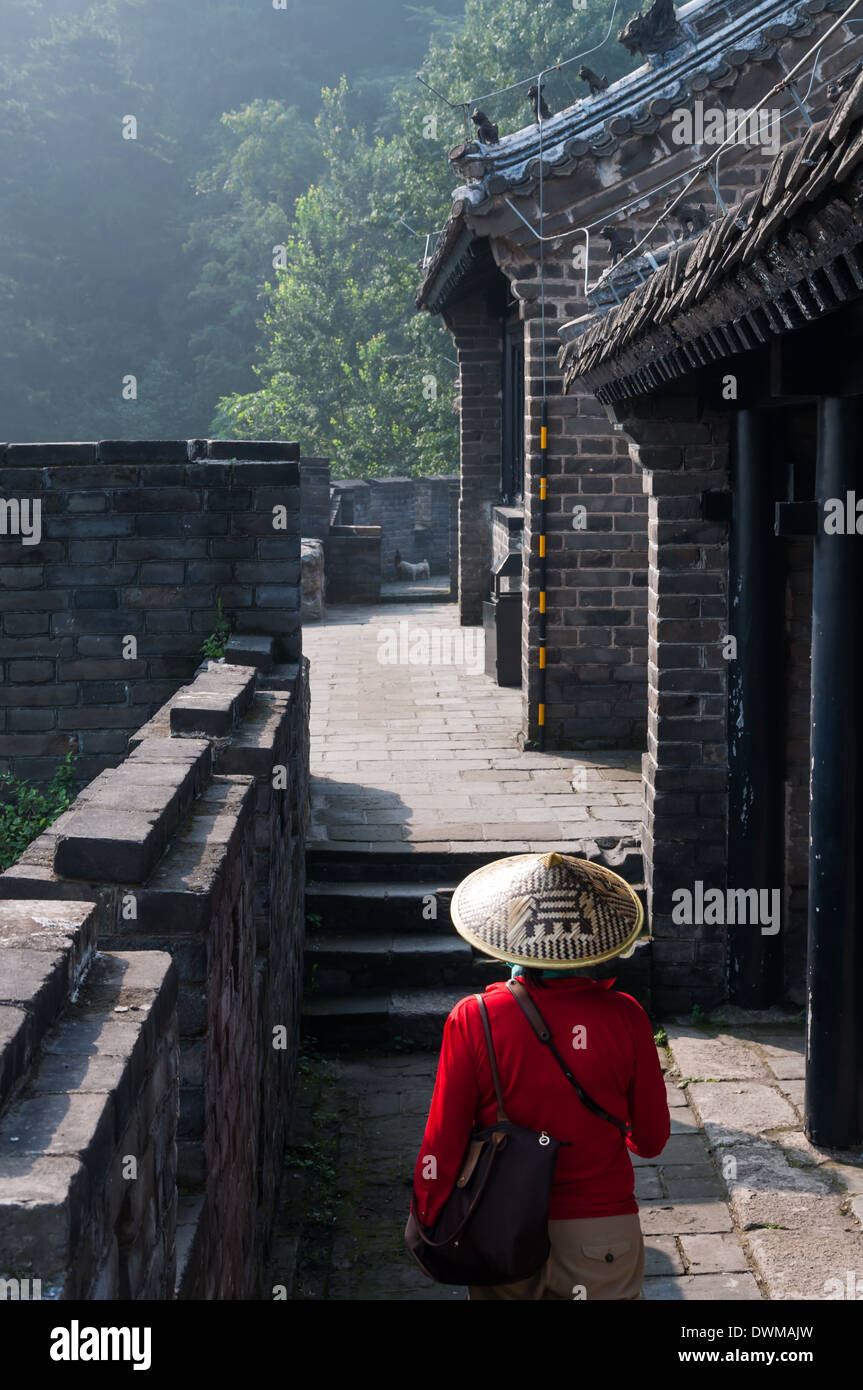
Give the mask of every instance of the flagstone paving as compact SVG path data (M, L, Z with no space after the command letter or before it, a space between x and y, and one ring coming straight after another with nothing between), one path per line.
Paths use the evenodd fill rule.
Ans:
M638 844L642 802L640 752L524 752L516 737L521 724L521 691L500 687L482 672L481 629L459 627L457 606L448 602L331 607L325 622L304 627L304 649L311 662L312 849L529 852L554 847L580 849L588 840L604 847Z
M799 1071L803 1031L787 1019L780 1023L707 1029L678 1023L667 1027L669 1047L659 1049L667 1080L673 1132L662 1155L650 1160L635 1159L636 1191L647 1250L645 1296L648 1301L835 1299L863 1294L863 1151L837 1153L813 1148L801 1131ZM375 1052L307 1060L286 1172L278 1238L269 1280L280 1296L301 1300L464 1301L466 1290L431 1284L409 1259L402 1245L414 1164L433 1088L437 1053L407 1051L397 1055ZM767 1094L782 1106L764 1107Z
M474 641L479 630L459 628L454 604L424 603L330 610L326 624L306 627L303 640L312 664L313 845L331 850L527 850L637 843L641 797L638 753L524 753L518 745L521 692L499 688L475 668L476 649L463 649L464 665L378 661L386 641L403 654L435 637ZM755 1015L729 1008L723 1019L667 1022L668 1047L659 1049L669 1087L673 1131L664 1152L653 1160L635 1159L636 1187L647 1250L645 1299L674 1301L863 1298L863 1153L815 1148L803 1133L803 1023L778 1009ZM433 1085L437 1053L406 1050L305 1058L271 1277L279 1297L330 1300L464 1300L465 1290L432 1285L413 1265L402 1246L413 1168Z

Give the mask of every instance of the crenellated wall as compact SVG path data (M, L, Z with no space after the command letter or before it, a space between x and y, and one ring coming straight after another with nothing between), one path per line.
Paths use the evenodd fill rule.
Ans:
M0 1051L0 1276L42 1279L61 1297L173 1297L175 1245L179 1251L178 1294L186 1299L255 1297L272 1229L284 1142L296 1075L304 920L304 845L308 798L308 685L305 661L291 669L211 663L136 734L124 763L101 774L0 879L0 972L4 981ZM65 1231L69 1205L86 1170L89 1194L82 1219ZM48 1212L33 1204L44 1175L57 1201ZM25 1141L11 1161L1 1135L13 1132ZM120 1171L131 1158L134 1177Z
M42 1297L100 1299L255 1298L273 1229L298 1057L308 799L308 678L300 647L298 450L292 444L191 442L6 447L0 471L6 496L45 504L39 537L9 531L15 513L6 506L1 599L5 761L25 776L48 777L69 740L80 748L79 772L90 778L73 804L0 878L0 1278L39 1281ZM215 625L219 597L235 628L225 659L201 664L201 643Z

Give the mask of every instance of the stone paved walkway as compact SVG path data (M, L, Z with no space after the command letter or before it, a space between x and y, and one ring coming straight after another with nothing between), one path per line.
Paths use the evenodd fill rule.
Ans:
M669 1048L659 1048L668 1083L673 1132L663 1154L651 1161L635 1160L637 1198L647 1247L646 1300L839 1299L842 1288L863 1288L863 1152L835 1154L809 1146L800 1125L802 1029L782 1020L747 1026L739 1022L710 1029L682 1024L668 1026ZM307 1062L286 1176L279 1235L270 1282L286 1289L288 1298L319 1300L465 1300L465 1290L433 1285L412 1265L401 1239L410 1199L411 1177L432 1090L437 1054L407 1051L399 1055L373 1053Z
M521 723L521 691L499 687L482 673L481 629L459 627L457 606L443 603L330 608L325 624L304 627L304 649L311 662L313 807L311 833L312 848L526 852L579 847L589 840L603 847L637 843L641 814L640 753L524 753L515 738ZM389 654L397 658L393 664L378 659ZM410 653L424 661L411 665Z

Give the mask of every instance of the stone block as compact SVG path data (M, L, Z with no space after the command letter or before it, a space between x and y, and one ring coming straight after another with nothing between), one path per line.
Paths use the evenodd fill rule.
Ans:
M701 1118L705 1132L712 1145L749 1144L760 1134L767 1130L796 1126L798 1122L796 1113L788 1102L774 1086L759 1081L741 1080L737 1082L696 1082L687 1089Z
M321 621L324 616L325 585L324 552L323 542L319 540L303 539L301 557L302 589L302 618L304 622Z
M684 1266L674 1235L645 1237L645 1277L667 1277L684 1274Z
M24 1157L55 1156L75 1157L83 1164L94 1183L108 1166L115 1139L113 1103L108 1093L88 1094L71 1093L62 1095L44 1094L15 1103L6 1111L0 1124L0 1153Z
M168 832L166 815L157 812L139 813L100 809L94 804L71 813L64 831L58 838L54 856L54 872L60 876L73 879L125 883L141 883L146 880L165 848Z
M698 1029L682 1029L673 1027L668 1030L669 1045L681 1074L694 1080L722 1081L741 1078L767 1080L767 1072L755 1048L728 1034L706 1035Z
M107 440L97 443L98 461L103 464L146 464L185 463L188 456L188 444L186 440L153 441Z
M695 1275L749 1272L750 1265L736 1235L732 1233L722 1234L699 1234L689 1233L680 1238L689 1273Z
M639 1204L641 1225L645 1235L674 1235L683 1236L689 1233L707 1233L728 1232L733 1229L731 1217L726 1204L721 1201L710 1200L702 1202L670 1203L666 1198L659 1201L643 1202Z
M841 1230L813 1227L790 1230L753 1230L747 1237L757 1266L773 1300L837 1301L846 1300L859 1301L863 1290L863 1234L848 1223L848 1229Z
M646 1301L759 1301L762 1296L753 1275L745 1273L733 1274L721 1274L645 1279L644 1296Z
M86 1170L78 1160L70 1157L35 1157L10 1154L8 1143L0 1156L0 1270L10 1274L29 1273L42 1278L58 1276L61 1284L81 1232L82 1216L87 1203L88 1181Z

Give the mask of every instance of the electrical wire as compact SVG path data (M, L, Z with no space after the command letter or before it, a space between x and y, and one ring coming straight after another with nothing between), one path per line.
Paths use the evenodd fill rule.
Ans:
M598 44L567 59L559 61L545 69L539 74L539 78L532 75L491 92L458 102L454 102L439 92L418 73L416 75L417 80L452 109L465 109L470 106L476 107L479 103L529 85L584 58L598 51L607 43L611 33L619 0L614 0L608 27L604 37Z
M542 82L544 77L565 65L557 64L533 78L525 79L475 99L476 103L535 82L538 90L539 162L538 214L540 231L536 230L507 196L504 200L533 234L539 245L540 347L542 358L542 387L540 432L538 546L538 586L539 608L537 631L538 660L537 741L539 751L544 751L546 734L547 614L547 495L548 393L546 323L545 244L551 241L559 243L570 235L585 234L585 295L588 283L590 231L601 222L651 198L678 180L680 175L634 198L590 224L547 236L544 231L544 122L541 112ZM747 112L711 157L700 165L639 241L600 276L594 288L598 288L620 264L634 256L703 177L710 177L718 203L724 208L718 184L719 160L723 153L739 144L736 137L771 98L788 89L805 117L808 112L793 86L793 79L814 53L815 59L805 101L811 92L820 53L825 42L859 7L863 0L853 0L851 4L826 32L765 96ZM418 79L452 108L462 107L467 121L467 103L453 103L436 91L417 74ZM606 38L590 52L594 52L608 40L617 4L615 0ZM715 164L716 178L710 173Z
M733 132L707 161L698 167L684 188L664 211L663 216L655 221L640 240L619 258L614 267L610 267L602 274L597 282L597 288L621 262L635 255L677 205L729 146L736 143L735 137L748 123L752 116L762 109L770 99L791 86L793 78L809 59L861 4L863 0L852 0L852 3L821 37L786 74L784 78L773 86L757 104L746 113Z

